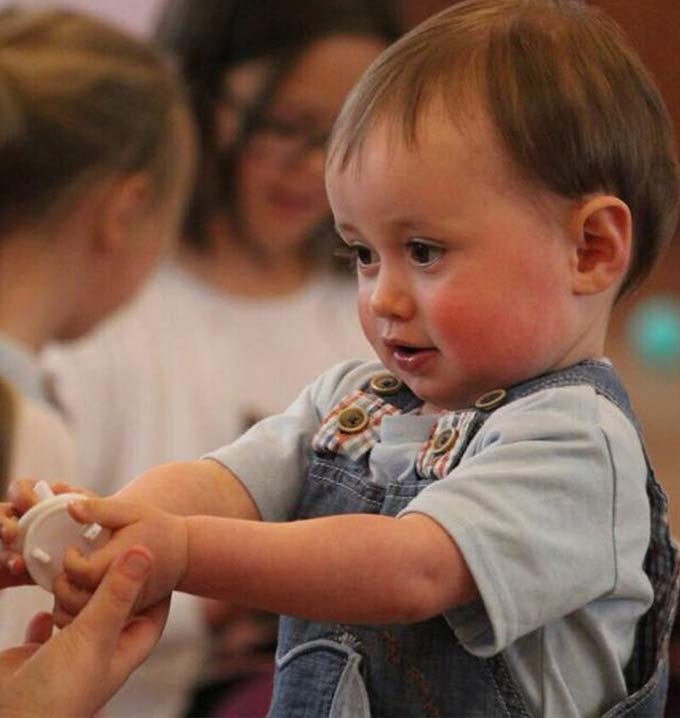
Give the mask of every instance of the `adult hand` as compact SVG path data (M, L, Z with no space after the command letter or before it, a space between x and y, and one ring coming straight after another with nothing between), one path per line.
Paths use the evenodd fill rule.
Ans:
M48 614L39 614L29 626L26 645L0 652L0 714L5 718L42 718L47 715L66 715L78 718L93 715L122 685L133 670L148 656L160 637L168 613L169 599L155 605L145 613L130 619L130 615L152 569L152 556L146 548L136 545L123 553L110 565L102 581L88 604L73 622L52 638L52 621Z

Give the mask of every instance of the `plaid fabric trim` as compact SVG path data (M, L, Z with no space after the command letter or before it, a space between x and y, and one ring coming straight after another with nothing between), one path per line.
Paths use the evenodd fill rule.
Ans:
M422 478L430 480L436 480L444 478L455 466L468 445L470 431L478 414L478 411L464 411L462 412L449 412L442 415L433 428L427 441L420 449L416 462L416 472ZM450 431L455 433L452 443L443 451L437 447L437 442Z
M313 440L313 449L319 451L329 451L336 454L345 456L354 461L361 459L375 444L378 440L380 423L385 416L399 414L399 410L376 395L370 394L357 390L348 396L332 410L322 423ZM348 433L342 430L338 420L339 416L344 410L349 408L362 410L368 418L368 423L364 429L356 433Z
M647 489L651 510L651 533L650 542L644 563L644 568L654 588L654 599L651 607L638 623L635 649L626 671L626 677L629 690L636 691L642 688L652 676L658 665L667 656L668 644L674 621L680 586L680 577L677 547L670 538L666 494L650 472Z

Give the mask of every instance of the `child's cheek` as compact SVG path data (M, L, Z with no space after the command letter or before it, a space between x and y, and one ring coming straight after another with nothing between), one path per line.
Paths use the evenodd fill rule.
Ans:
M432 318L436 329L439 348L446 356L457 363L462 370L467 370L474 374L499 375L499 379L505 375L505 371L523 363L533 339L535 325L527 326L521 318L511 319L512 307L498 304L487 304L481 301L472 304L465 308L461 306L441 303L433 310Z

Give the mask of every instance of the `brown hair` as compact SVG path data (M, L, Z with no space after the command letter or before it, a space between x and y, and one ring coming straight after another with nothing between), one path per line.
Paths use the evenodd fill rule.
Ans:
M298 60L314 42L337 35L364 36L381 40L387 44L397 38L401 32L396 0L238 0L169 0L161 17L157 35L160 43L174 53L188 86L201 146L197 179L182 239L197 249L210 250L210 225L216 214L227 211L242 232L236 177L238 160L261 121L278 89ZM267 69L261 85L250 105L236 109L238 130L233 145L227 149L220 147L215 122L216 108L226 101L224 81L225 72L252 61L264 61ZM330 223L319 230L322 240L332 236Z
M16 415L16 400L10 385L0 378L0 500L4 500L5 495L8 487L12 458L12 449L15 431Z
M160 195L170 171L164 148L171 140L176 109L184 102L181 85L164 57L154 48L105 23L85 15L59 10L36 12L11 9L0 14L0 232L19 222L39 220L72 204L74 194L92 180L110 173L129 173L151 171L156 196Z
M336 123L328 161L340 161L342 168L358 153L368 132L380 119L394 120L409 147L417 143L418 122L433 99L442 99L455 121L480 104L487 109L506 153L525 178L565 197L577 198L596 192L613 193L629 205L633 218L634 254L621 293L644 280L677 225L679 198L678 164L674 146L672 123L655 84L613 20L578 0L467 0L431 17L385 51L365 74L348 99Z

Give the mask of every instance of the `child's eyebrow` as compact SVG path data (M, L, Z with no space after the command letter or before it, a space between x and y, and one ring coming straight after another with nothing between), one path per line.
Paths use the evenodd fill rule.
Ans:
M386 220L383 224L387 227L400 230L414 230L423 224L415 219L405 218L395 218L397 219ZM356 231L356 228L352 224L345 222L337 222L335 226L336 231L344 231L342 230Z

